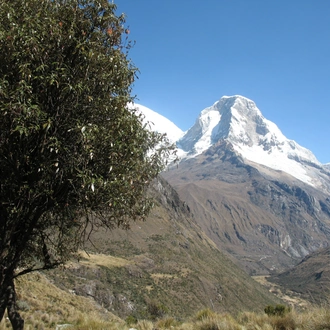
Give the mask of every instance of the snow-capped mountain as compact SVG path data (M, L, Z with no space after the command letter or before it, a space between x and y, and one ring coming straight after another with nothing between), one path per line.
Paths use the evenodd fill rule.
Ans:
M193 157L203 152L219 140L224 139L231 143L234 149L244 158L255 163L263 165L276 170L283 171L306 183L314 185L323 185L310 174L309 167L321 167L322 165L316 158L311 151L301 146L294 141L286 138L275 124L264 117L254 102L242 96L234 95L236 96L225 96L211 106L203 110L194 124L177 143L178 147L184 151L180 153L181 157Z
M188 130L186 134L178 141L178 146L191 155L197 155L209 148L214 143L221 139L226 139L232 143L235 149L239 152L246 158L276 169L281 165L271 160L266 154L271 156L275 153L283 154L289 158L293 158L321 165L314 156L311 151L298 145L295 141L287 139L275 124L264 118L254 102L242 96L225 96L211 106L202 111L194 126Z
M199 225L217 246L231 254L252 274L269 272L291 266L310 252L330 244L330 174L329 165L322 165L309 150L286 138L275 124L265 118L254 102L242 96L225 96L201 112L194 125L185 134L171 122L149 109L139 106L148 121L154 122L154 130L161 132L166 132L172 141L176 141L179 156L181 160L178 166L173 166L161 174L174 187L196 216Z
M211 106L202 110L194 125L185 133L169 120L153 111L141 105L136 105L145 116L148 121L154 123L154 130L167 134L171 142L176 142L178 149L178 155L182 160L198 156L219 141L224 140L230 143L237 154L247 161L253 162L262 168L268 168L286 173L301 181L324 191L330 192L329 167L323 165L319 162L311 151L301 146L294 141L286 138L275 124L265 118L252 100L239 95L225 96Z
M254 102L243 96L224 96L211 106L202 111L194 124L177 142L182 159L179 165L172 167L162 174L178 191L182 199L187 203L198 219L198 223L218 246L239 259L241 264L252 274L291 266L292 260L301 258L311 252L330 243L330 171L318 161L312 152L285 137L276 125L264 117Z
M146 120L150 126L150 130L156 131L163 134L166 133L168 138L171 143L175 143L177 141L183 136L184 132L179 128L175 124L165 117L150 109L142 105L134 103L136 104L130 104L129 106L134 108L144 115Z

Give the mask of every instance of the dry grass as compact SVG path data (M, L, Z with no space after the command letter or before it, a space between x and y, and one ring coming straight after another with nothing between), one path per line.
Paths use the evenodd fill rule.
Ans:
M95 267L95 265L104 266L108 268L117 267L123 267L131 263L130 261L123 258L116 257L110 256L112 255L98 254L88 254L85 252L80 252L80 255L83 259L79 262L82 264Z
M22 277L16 281L17 289L19 296L18 304L21 310L20 312L25 321L25 330L40 329L41 330L55 329L57 325L64 324L68 324L72 325L69 329L120 329L124 322L114 315L98 306L90 299L72 294L68 292L61 290L52 284L44 275L38 273L34 273ZM5 320L0 324L0 330L11 329L9 321Z
M277 316L272 316L270 317L265 314L248 312L242 313L235 317L227 313L223 314L215 313L207 309L199 312L193 317L191 321L180 324L168 319L160 320L156 323L153 329L164 329L187 330L330 330L330 308L315 307L304 312L299 312L292 311L283 317ZM145 329L152 329L150 323L148 328L142 328ZM169 325L167 327L163 325Z
M306 330L329 330L330 328L330 307L326 305L326 307L311 308L306 311L303 313L298 313L294 316L296 323L299 327L299 329Z
M291 306L298 306L303 308L307 308L312 304L306 300L302 298L301 299L301 295L289 290L285 289L279 285L275 283L269 281L266 279L270 276L261 275L263 276L253 276L251 277L269 290L269 291L278 297L287 304Z
M170 317L165 317L154 322L147 320L139 320L136 324L129 326L119 319L109 313L109 315L103 313L96 309L90 301L76 297L78 303L70 305L70 299L64 297L64 299L58 302L57 311L68 314L65 318L59 316L54 313L54 307L49 310L50 302L45 304L45 311L37 310L27 313L22 313L26 320L26 329L56 329L56 325L63 324L71 324L67 329L78 330L126 330L130 329L143 330L165 329L180 330L330 330L330 308L326 307L315 307L304 312L299 312L292 311L283 317L247 312L241 313L235 317L227 313L219 314L207 309L198 312L190 321L182 322ZM10 325L8 321L2 321L0 325L0 330L10 329ZM79 304L79 308L74 305Z
M283 317L277 316L268 316L263 313L244 312L234 316L228 313L218 314L208 308L200 311L188 321L180 322L176 319L169 316L165 316L152 322L148 320L140 320L135 324L129 325L111 313L103 309L88 298L81 297L59 289L50 282L43 274L35 273L21 278L17 283L21 313L25 320L26 330L35 329L39 330L56 329L57 326L67 324L71 326L66 329L79 330L127 330L131 328L139 330L165 329L180 330L330 330L330 306L313 307L301 312L293 310ZM11 329L10 323L4 319L0 324L0 330Z

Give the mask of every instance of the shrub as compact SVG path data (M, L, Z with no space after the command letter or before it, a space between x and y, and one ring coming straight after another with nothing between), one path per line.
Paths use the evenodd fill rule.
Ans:
M283 317L291 310L290 308L286 306L281 304L277 304L275 307L271 305L266 306L264 310L267 315L270 316L274 315L277 316Z
M268 316L273 315L274 315L274 306L270 305L267 305L264 310L264 311Z
M125 320L126 324L129 326L133 324L136 324L138 322L137 318L132 315L129 315Z
M168 311L167 307L162 304L153 300L147 303L147 310L150 318L151 320L155 320L160 318L164 316L167 312Z
M18 300L17 302L17 306L19 310L24 311L28 311L30 310L30 306L28 302L24 300Z

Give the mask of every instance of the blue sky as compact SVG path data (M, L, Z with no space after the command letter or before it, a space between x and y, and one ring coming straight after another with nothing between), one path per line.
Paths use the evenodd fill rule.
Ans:
M320 162L330 162L329 130L330 120L330 0L145 0L115 0L118 13L125 12L130 30L130 39L136 42L129 56L140 71L139 78L135 83L133 92L138 96L137 102L146 106L168 118L183 130L191 128L202 109L211 105L224 95L242 95L253 100L266 118L276 123L286 137L313 151Z

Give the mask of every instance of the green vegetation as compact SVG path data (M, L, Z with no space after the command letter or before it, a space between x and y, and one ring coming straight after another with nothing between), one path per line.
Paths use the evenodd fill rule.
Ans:
M283 317L288 313L290 312L290 308L286 306L281 304L277 304L275 307L271 305L266 306L264 310L267 315L270 316L274 316L272 315Z
M18 312L14 278L38 269L49 269L60 265L71 258L96 227L129 228L131 221L145 218L153 204L146 194L146 188L164 167L164 161L171 151L164 136L148 130L141 115L128 108L128 102L132 102L131 89L137 70L127 55L130 47L124 16L116 16L116 6L106 0L2 0L0 4L0 180L0 321L6 310L14 328L23 329L23 321Z
M310 307L303 311L297 311L293 309L283 316L252 312L228 313L217 313L209 309L204 309L186 318L181 320L166 313L158 316L153 320L147 319L138 319L130 316L124 321L98 305L92 300L61 290L54 285L41 273L33 273L17 280L17 286L19 290L19 302L26 307L21 312L26 321L25 330L40 329L49 330L65 324L72 330L85 330L118 329L126 330L133 328L140 330L165 329L180 330L286 330L324 330L330 328L330 307ZM0 324L0 330L10 329L9 321L3 320Z
M183 320L203 309L208 308L217 311L224 311L234 313L238 310L258 311L263 312L265 305L284 303L242 271L218 250L206 236L200 233L200 228L194 224L187 209L182 202L172 205L176 192L159 177L152 186L152 194L157 202L146 222L133 223L130 231L115 230L109 231L99 230L92 235L96 246L89 246L89 256L84 256L79 263L75 263L64 270L47 271L47 276L55 284L66 291L74 290L76 294L91 297L98 303L125 320L130 314L137 319L151 319L150 314L168 315L179 320ZM164 194L168 199L168 203L159 202ZM152 302L156 303L156 308L152 308ZM153 189L160 189L162 195ZM153 240L159 235L161 239Z

